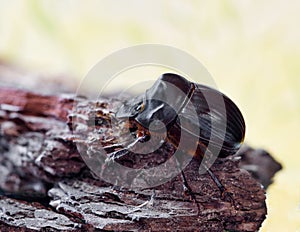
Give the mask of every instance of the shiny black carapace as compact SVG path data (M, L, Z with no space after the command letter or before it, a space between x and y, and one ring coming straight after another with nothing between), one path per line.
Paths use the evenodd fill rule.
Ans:
M163 123L168 129L168 140L175 145L178 139L176 135L175 128L179 129L178 135L184 133L199 137L199 146L207 146L210 141L210 147L220 151L218 155L224 157L234 154L240 147L244 139L245 133L245 123L242 114L236 105L226 96L217 90L206 86L190 82L177 74L168 73L162 75L146 93L128 101L117 111L116 117L120 119L125 118L129 118L134 120L140 125L139 129L147 130L152 122L159 121ZM195 135L192 130L195 126L200 127L200 134ZM141 134L149 136L146 132ZM144 138L140 138L142 143ZM194 156L198 154L190 154Z
M183 136L186 141L196 141L197 150L190 150L188 146L184 147L184 152L196 158L203 158L208 149L213 153L218 150L218 154L213 154L220 157L226 157L235 153L240 147L244 139L245 133L245 123L242 114L236 105L226 96L217 90L203 85L191 82L176 74L166 73L161 76L154 84L154 85L143 94L127 101L119 108L115 115L116 119L128 119L130 125L135 125L130 129L136 131L135 136L135 141L128 146L133 146L137 143L142 143L159 134L162 124L167 131L167 137L165 142L172 143L176 148L180 140ZM207 170L219 188L223 191L225 189L208 167ZM119 157L126 153L126 147L111 154L114 157ZM149 128L151 124L159 121L161 123L149 133ZM194 133L194 128L199 128L199 134Z

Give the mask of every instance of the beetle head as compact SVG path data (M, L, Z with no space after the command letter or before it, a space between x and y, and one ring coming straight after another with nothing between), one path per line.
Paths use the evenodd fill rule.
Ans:
M176 74L170 73L166 73L161 76L154 84L153 86L146 91L146 93L138 96L125 102L119 109L116 114L116 118L133 118L145 128L149 128L151 123L158 124L153 127L160 131L162 126L167 127L176 119L177 115L182 109L186 103L188 99L189 94L191 90L191 83L184 78ZM160 121L160 123L156 122Z
M153 128L159 130L162 126L167 127L176 119L177 115L182 109L186 103L189 93L191 89L191 83L179 75L170 73L166 73L161 76L154 84L151 88L147 90L144 96L143 101L143 107L142 111L137 114L135 118L143 127L149 128L150 124L161 121L155 124Z

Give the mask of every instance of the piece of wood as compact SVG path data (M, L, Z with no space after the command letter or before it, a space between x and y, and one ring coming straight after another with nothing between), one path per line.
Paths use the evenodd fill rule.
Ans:
M15 200L4 197L0 197L0 208L2 209L0 212L0 219L1 217L0 225L1 231L33 231L50 228L53 230L69 231L82 229L84 228L82 224L73 221L69 218L63 214L57 213L50 209L44 207L38 203L30 203Z
M239 164L240 167L246 170L256 179L263 185L265 189L267 189L269 185L273 183L272 179L277 172L282 169L282 165L278 162L266 151L262 149L254 149L249 146L245 145L237 152L236 156L237 156L241 157L241 161Z
M0 231L12 231L16 228L26 230L47 230L85 231L96 229L110 231L249 231L255 231L259 229L266 216L265 191L257 180L246 171L239 167L240 163L236 156L216 160L211 169L226 188L226 196L222 196L220 191L207 173L202 175L198 174L199 163L193 160L183 171L190 187L196 198L197 204L185 190L182 177L178 175L164 184L145 190L132 190L124 188L118 188L95 177L83 161L74 141L83 141L80 146L87 150L101 146L101 137L98 129L102 129L105 136L112 132L113 138L112 143L117 139L115 134L106 125L110 120L109 114L120 101L110 99L101 99L97 101L91 101L63 95L47 96L16 89L6 88L0 88L0 95L0 186L2 190L0 217ZM171 156L174 148L165 145L154 153L140 156L128 155L122 158L119 162L132 168L148 168L162 163ZM83 134L93 139L91 143L86 143L85 138L79 137ZM119 175L129 179L130 173L120 171ZM103 172L110 172L109 165L103 168ZM32 226L32 220L39 222L37 227ZM162 173L153 173L159 177Z

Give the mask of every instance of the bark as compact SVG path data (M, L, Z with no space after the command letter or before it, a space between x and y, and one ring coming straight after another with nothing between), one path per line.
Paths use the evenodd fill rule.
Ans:
M78 150L88 151L90 154L101 146L114 144L118 139L118 133L107 126L111 121L110 114L120 102L113 99L88 100L69 95L42 95L23 90L1 87L0 92L0 190L0 231L33 231L37 230L52 231L92 231L96 230L115 231L257 231L266 217L265 189L260 184L269 185L272 177L281 167L270 155L262 155L256 159L252 159L252 153L262 154L266 152L249 148L240 151L238 155L216 160L211 169L226 189L226 194L222 194L209 175L198 173L199 163L193 159L183 171L192 193L186 191L180 173L166 183L147 189L138 189L134 190L116 187L96 177L85 164ZM172 156L174 149L171 145L165 144L155 152L145 155L128 154L117 160L120 164L133 168L149 168L163 163ZM113 175L128 179L131 173L120 170L114 174L108 165L100 168L103 173ZM153 173L154 177L161 178L163 173ZM242 167L253 170L252 175ZM266 174L260 170L271 170ZM265 162L257 162L258 158Z

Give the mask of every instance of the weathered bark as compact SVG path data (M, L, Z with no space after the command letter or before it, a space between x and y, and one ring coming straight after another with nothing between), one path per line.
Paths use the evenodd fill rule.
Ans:
M244 159L242 163L236 156L216 160L211 169L226 188L226 194L222 195L220 191L208 174L198 174L198 162L194 160L184 169L184 174L196 200L191 198L191 194L186 194L181 174L166 183L146 190L131 190L124 188L118 188L95 177L83 161L74 141L80 141L80 132L78 138L78 131L83 132L96 139L88 144L81 142L81 146L87 150L101 145L101 139L96 133L101 127L105 136L112 132L105 126L109 118L109 113L119 101L115 100L101 99L97 101L91 101L63 95L47 96L36 94L22 90L6 88L0 88L0 124L1 128L0 141L0 187L2 191L0 217L0 231L14 231L17 227L19 231L42 230L88 231L86 230L129 231L137 230L142 231L254 231L258 230L266 216L265 191L257 180L262 180L264 185L270 184L263 178L264 173L257 172L255 177L240 167L253 164L251 159ZM165 145L153 154L138 157L130 153L118 161L122 164L127 165L133 168L146 168L160 164L171 156L174 148L169 145ZM278 165L273 159L268 160L266 166ZM129 173L121 173L125 178L129 178ZM244 157L247 152L240 152L240 156ZM108 166L105 171L110 171ZM259 163L254 164L259 167Z
M250 172L252 176L256 179L263 185L266 190L268 186L273 183L272 179L276 172L277 172L282 169L282 165L278 162L266 151L262 149L254 149L249 146L245 145L237 152L236 156L240 156L241 157L241 161L239 164L240 167Z

